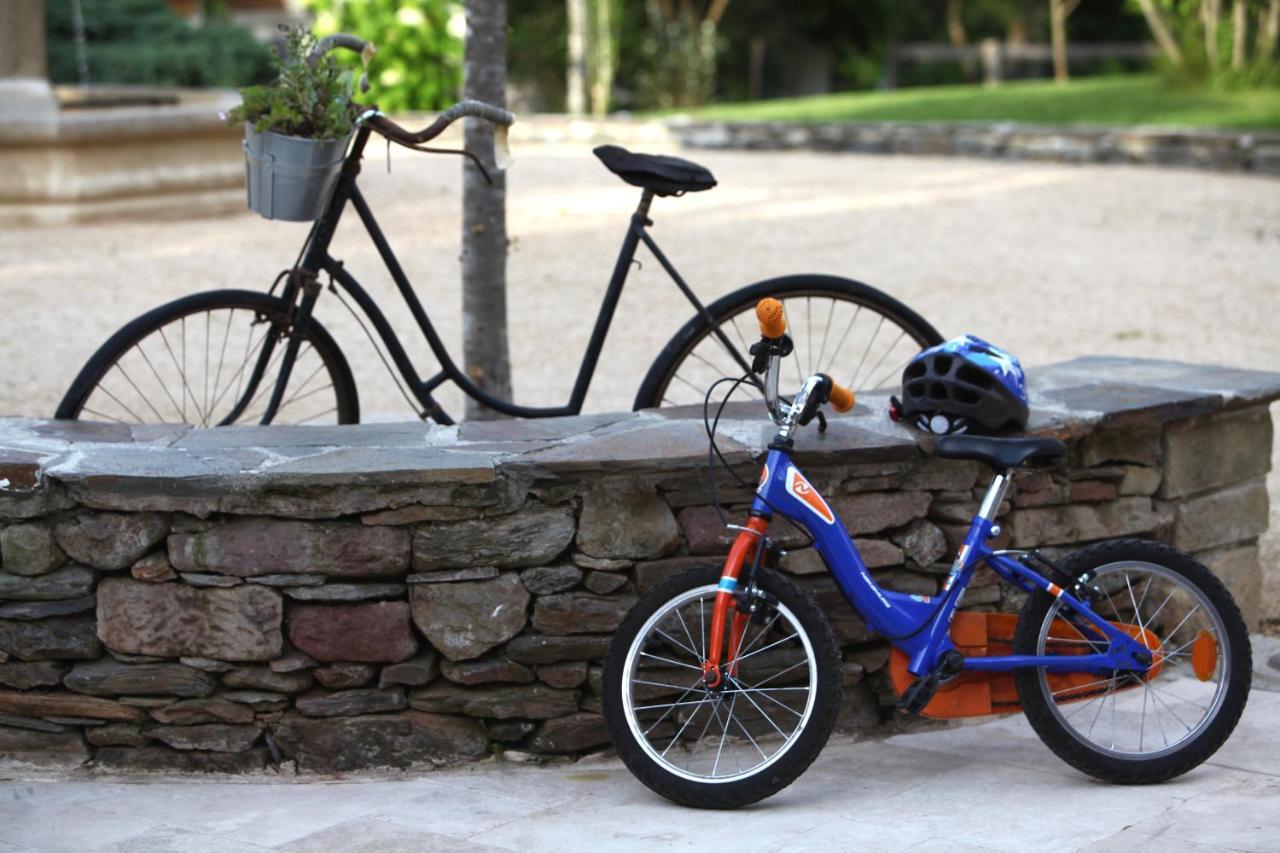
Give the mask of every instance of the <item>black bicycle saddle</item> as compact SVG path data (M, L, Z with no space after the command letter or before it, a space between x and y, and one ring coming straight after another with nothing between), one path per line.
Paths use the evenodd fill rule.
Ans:
M708 169L696 163L676 157L634 153L615 145L601 145L592 151L608 169L628 183L651 191L662 197L706 190L716 186L716 180Z
M1056 439L1027 437L990 437L967 435L948 435L938 439L933 452L937 457L983 461L995 469L1006 469L1024 467L1052 467L1062 463L1066 453L1065 443Z

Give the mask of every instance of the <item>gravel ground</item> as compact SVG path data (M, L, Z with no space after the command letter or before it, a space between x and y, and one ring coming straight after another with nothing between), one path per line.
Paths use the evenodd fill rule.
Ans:
M1014 350L1029 367L1088 353L1167 357L1263 369L1280 369L1280 338L1274 333L1280 302L1280 184L1273 179L1190 171L1009 163L956 159L789 153L700 152L690 155L712 168L721 185L709 192L654 203L655 237L698 292L708 298L772 275L808 271L847 275L886 290L924 314L945 334L973 332ZM0 341L0 414L48 416L92 349L127 320L160 303L204 288L235 287L265 290L278 270L290 265L306 227L263 221L248 213L226 219L9 230L0 234L0 289L10 334ZM509 300L516 395L525 404L557 404L565 401L637 193L608 174L583 146L532 146L519 151L509 178ZM459 340L458 251L459 166L455 158L394 154L390 176L378 147L371 147L362 186L446 341ZM627 408L652 357L691 312L642 248L643 266L629 283L586 406L592 411ZM412 416L358 328L335 299L325 296L317 311L344 347L356 373L365 419L394 420ZM353 216L340 229L334 251L382 303L427 375L429 354ZM1280 501L1273 499L1272 531L1264 542L1272 616L1280 618ZM461 412L459 396L443 393L446 409ZM1272 473L1271 493L1280 496L1280 476Z

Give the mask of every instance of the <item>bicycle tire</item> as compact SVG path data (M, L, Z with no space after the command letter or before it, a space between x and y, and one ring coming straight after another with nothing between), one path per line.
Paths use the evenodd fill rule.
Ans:
M281 299L258 292L228 289L189 295L155 308L129 322L101 345L80 370L57 408L54 417L67 420L100 417L103 413L88 405L114 368L136 351L146 357L142 343L174 323L182 323L184 338L182 383L186 385L185 319L203 314L209 319L215 311L229 311L222 346L224 356L236 311L243 311L256 325L267 322L277 329L286 322L291 307ZM347 360L330 334L316 318L311 317L304 341L315 352L320 364L313 375L323 368L328 376L333 393L332 415L337 424L359 423L358 392ZM126 406L133 418L107 416L107 419L131 423L170 423L158 409L178 406L168 389L161 387L169 395L166 401L149 403L147 408L157 416L153 419L141 416ZM275 374L269 370L260 383L258 394L266 398ZM216 425L214 406L220 405L223 399L214 399L205 419L207 427ZM258 423L259 417L243 417L255 410L251 407L242 413L242 423ZM148 397L131 378L129 382L140 400ZM157 381L163 381L159 371L147 360ZM289 387L302 380L296 369ZM181 392L182 408L187 404L186 387ZM220 360L214 391L222 377ZM278 339L277 353L283 353L283 341ZM205 377L207 381L209 365L206 361ZM158 354L155 361L163 361L163 354ZM279 420L283 405L273 420ZM260 336L264 340L269 331L263 331ZM308 353L302 349L299 361ZM161 334L168 348L168 337ZM121 365L120 372L130 378ZM214 335L206 334L206 343ZM184 410L181 422L187 422ZM220 398L230 396L225 390Z
M663 608L692 596L714 596L722 568L710 565L690 570L663 583L642 597L626 616L612 640L603 672L604 714L615 749L633 775L653 791L683 806L710 809L731 809L745 806L776 794L800 776L819 755L834 727L841 703L840 653L828 619L803 590L776 572L761 568L756 577L757 587L776 597L775 613L789 615L785 630L803 632L813 669L807 688L781 688L806 690L807 712L773 755L767 756L740 721L739 726L765 761L743 773L716 780L716 768L696 779L665 761L666 750L659 756L645 737L661 720L641 730L640 707L633 705L639 694L629 694L635 685L653 684L636 678L624 684L628 663L643 656L650 635L643 634L646 624L670 614ZM758 688L746 683L757 676L742 668L739 682L725 675L734 692L749 694ZM686 722L695 754L706 731L692 736L700 706L694 709ZM732 705L722 721L726 733L735 717ZM718 705L707 712L707 721L721 720ZM743 639L743 651L749 649L750 626ZM697 630L704 639L709 625L709 620ZM671 737L672 745L681 738L684 726ZM771 641L753 651L755 655L768 648ZM757 642L770 628L760 627ZM775 676L763 679L779 685Z
M1223 583L1193 557L1169 546L1148 540L1123 539L1106 541L1075 551L1060 564L1065 574L1075 582L1087 572L1096 586L1106 577L1124 571L1126 585L1135 590L1140 584L1130 585L1130 572L1146 571L1165 578L1171 587L1180 579L1188 601L1207 605L1206 618L1216 615L1226 658L1219 658L1214 671L1222 670L1207 714L1193 730L1175 710L1181 708L1186 715L1190 709L1173 703L1190 701L1171 692L1162 700L1155 686L1165 675L1167 688L1180 661L1175 657L1164 657L1162 666L1169 670L1132 686L1143 686L1142 725L1147 723L1147 693L1154 693L1153 710L1161 701L1188 732L1169 746L1165 729L1157 717L1150 726L1153 751L1145 755L1117 749L1117 737L1113 728L1110 748L1094 743L1074 726L1061 708L1073 708L1071 715L1081 719L1080 728L1092 713L1095 724L1106 708L1106 695L1094 713L1082 698L1066 698L1060 707L1053 696L1067 691L1051 689L1039 666L1015 670L1017 692L1026 717L1042 741L1063 761L1094 778L1120 784L1148 784L1166 781L1186 773L1208 759L1226 741L1240 719L1248 697L1252 667L1247 628L1239 610ZM1038 591L1023 605L1014 639L1014 654L1037 654L1046 622L1054 617L1054 596ZM1169 609L1165 604L1147 616L1147 626L1160 641L1163 654L1181 626L1162 636L1164 625L1156 625L1159 615ZM1139 616L1150 589L1150 584L1132 606ZM1113 690L1111 722L1115 726L1117 700ZM1164 750L1156 745L1157 731L1165 742ZM1127 593L1122 594L1115 588L1123 609ZM1094 611L1110 619L1099 603ZM1139 694L1135 688L1131 707ZM1201 683L1208 680L1195 673ZM1140 734L1139 753L1144 745Z
M826 349L836 302L853 307L849 329L864 317L875 329L854 375L861 371L885 321L901 331L904 341L892 341L881 360L892 352L894 363L868 370L862 387L837 370L824 370L825 352L820 351L816 360L810 359L807 372L833 372L833 378L857 392L882 385L889 378L897 379L908 358L920 350L941 343L943 338L931 324L911 308L880 290L854 280L821 274L800 274L766 280L735 290L706 306L718 329L722 329L748 363L747 346L756 336L755 305L761 299L774 296L788 306L806 297L833 300L826 330L821 337L821 351ZM734 376L742 374L741 366L727 356L720 343L711 337L712 328L699 313L678 330L653 362L639 388L633 404L633 410L703 402L700 395L711 382L732 370ZM707 351L705 345L712 345L711 354L720 354L714 363L718 370L699 369L696 378L680 378L681 395L670 392L684 367ZM803 347L811 348L820 337L807 328L797 336L797 350L792 359L799 369ZM847 341L848 332L833 351L832 365ZM798 311L789 313L789 326L800 319Z

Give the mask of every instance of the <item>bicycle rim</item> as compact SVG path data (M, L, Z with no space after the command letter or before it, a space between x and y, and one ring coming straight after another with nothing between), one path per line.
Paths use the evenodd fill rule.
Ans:
M1153 669L1146 677L1130 672L1101 673L1086 683L1051 688L1049 677L1042 669L1037 674L1050 711L1065 731L1092 750L1116 758L1149 760L1171 754L1201 734L1214 721L1225 699L1233 666L1224 622L1204 592L1179 573L1154 563L1128 561L1099 566L1091 585L1102 594L1093 608L1099 615L1122 625L1135 625L1158 643ZM1071 653L1106 649L1107 643L1086 639L1072 628L1075 636L1053 637L1050 629L1063 606L1060 598L1051 607L1039 632L1037 654Z
M736 660L722 666L726 687L720 691L708 690L703 683L701 666L706 657L717 585L709 584L684 592L658 609L638 631L629 648L622 675L623 710L632 735L651 760L674 775L690 781L717 784L737 781L759 774L780 760L795 744L811 718L816 701L818 673L813 645L794 613L780 602L761 611L765 620L748 624Z

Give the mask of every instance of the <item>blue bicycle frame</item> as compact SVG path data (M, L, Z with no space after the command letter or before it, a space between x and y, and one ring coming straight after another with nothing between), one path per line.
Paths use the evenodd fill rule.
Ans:
M750 514L767 522L776 512L807 531L846 599L872 628L909 656L909 671L918 676L930 671L943 653L955 648L950 636L951 621L976 568L985 563L1007 582L1027 591L1043 590L1063 601L1062 617L1067 619L1087 638L1107 645L1107 651L1081 655L1014 655L965 658L965 670L1007 671L1022 667L1039 666L1050 672L1110 672L1121 669L1143 674L1152 666L1148 647L1094 612L1088 604L1039 574L1018 558L1024 551L994 551L988 543L1000 533L994 517L1006 495L1015 472L1007 471L996 474L938 596L910 595L883 589L874 581L843 523L790 458L789 454L775 446L768 454ZM721 581L720 591L733 592L745 561L731 555ZM734 549L734 555L753 553L759 542L743 540L743 547ZM753 528L739 535L757 541L762 535Z

